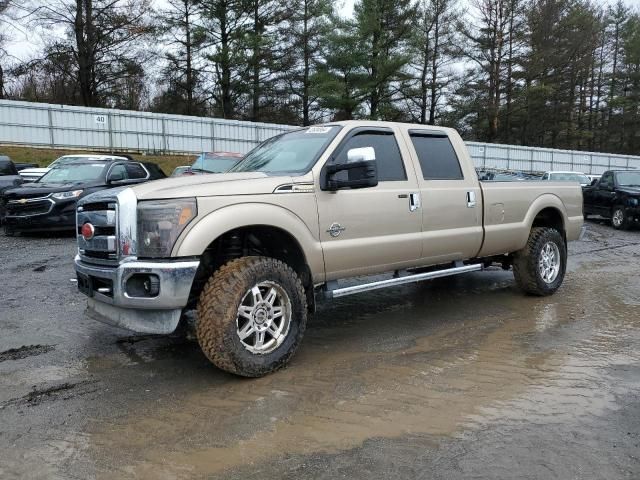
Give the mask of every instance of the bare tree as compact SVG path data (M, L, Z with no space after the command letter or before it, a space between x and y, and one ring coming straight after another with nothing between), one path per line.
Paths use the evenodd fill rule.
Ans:
M45 30L45 36L63 27L65 36L49 45L45 53L46 57L64 50L75 60L75 76L78 83L81 103L87 106L107 105L109 97L113 95L123 77L132 74L139 75L138 69L132 69L132 64L143 65L147 55L144 46L144 41L152 31L150 20L151 4L150 0L40 0L40 4L35 16L38 22Z

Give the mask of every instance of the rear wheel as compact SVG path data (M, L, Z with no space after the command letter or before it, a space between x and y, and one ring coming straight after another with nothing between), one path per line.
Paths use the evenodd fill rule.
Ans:
M620 206L613 207L611 221L613 228L620 230L624 230L629 228L629 219L625 211L624 207Z
M307 319L306 297L301 281L294 271L282 261L270 257L241 257L224 265L214 273L202 291L198 305L196 329L198 341L205 355L220 369L246 377L259 377L283 367L295 352L303 336Z
M518 286L526 293L541 296L553 294L561 285L566 271L566 247L562 235L556 229L545 227L533 227L525 248L516 253L513 264L514 277Z

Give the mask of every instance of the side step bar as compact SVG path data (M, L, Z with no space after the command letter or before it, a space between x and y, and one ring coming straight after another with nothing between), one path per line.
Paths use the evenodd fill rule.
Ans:
M415 274L357 285L329 290L325 291L325 298L337 298L341 297L373 290L380 289L410 283L455 275L482 270L483 264L473 264L469 265L459 266L430 272Z

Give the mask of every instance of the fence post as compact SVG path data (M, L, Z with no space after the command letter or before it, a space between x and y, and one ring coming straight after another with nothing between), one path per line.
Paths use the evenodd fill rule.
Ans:
M529 170L530 172L534 172L533 166L534 160L534 150L530 147L526 147L529 148L530 156L530 160L529 158L530 163Z
M167 145L166 128L166 124L165 126L166 119L162 116L161 123L162 137L163 153L167 153L168 146Z
M215 129L215 120L211 119L211 151L214 152L216 151L215 146L216 146Z
M54 134L52 112L51 107L47 108L48 118L48 125L50 140L50 144L52 148L55 147Z
M511 147L509 146L507 146L507 170L511 169L510 168L510 161Z
M109 148L110 152L114 153L113 139L112 120L112 116L110 112L107 115L108 130Z
M257 124L255 125L254 126L255 131L254 135L254 139L255 143L251 149L255 147L259 144L260 144L260 128Z
M486 152L487 148L486 145L484 145L482 146L483 156L483 168L486 168Z

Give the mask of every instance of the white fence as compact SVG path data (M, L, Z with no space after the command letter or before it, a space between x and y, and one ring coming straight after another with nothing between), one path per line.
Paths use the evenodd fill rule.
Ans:
M118 110L0 100L0 144L24 145L41 147L114 151L131 151L153 153L198 153L206 151L223 151L246 152L265 139L295 127L284 125ZM573 170L597 174L611 168L640 168L640 156L631 156L472 142L466 142L477 167L486 167L526 171Z

